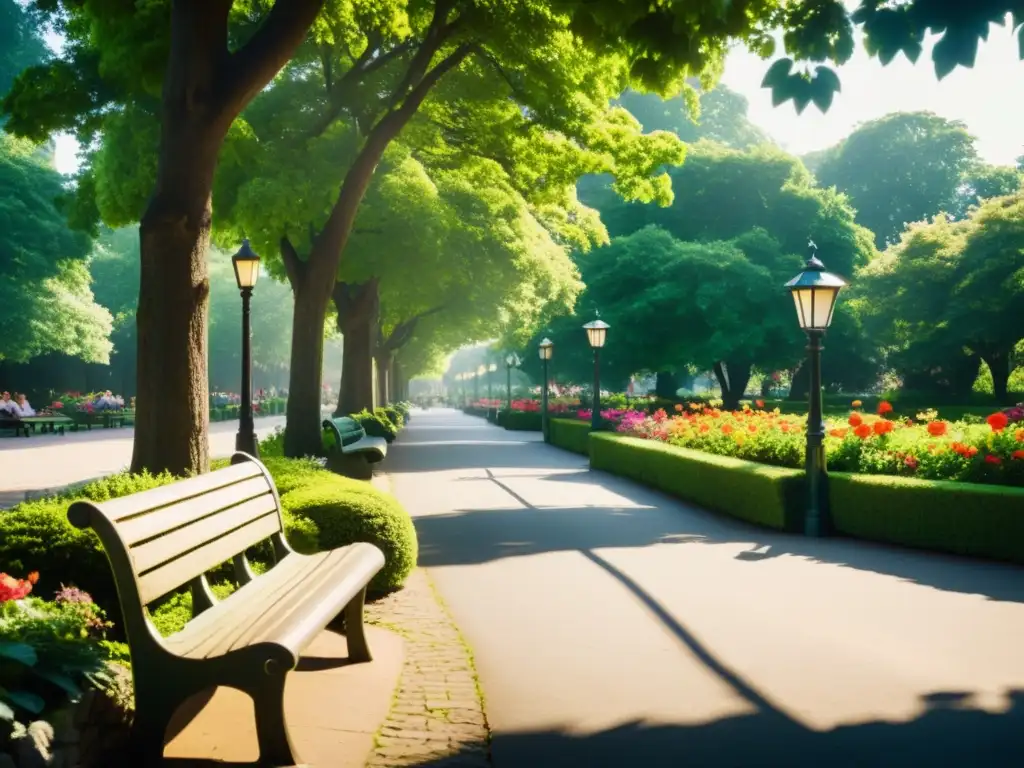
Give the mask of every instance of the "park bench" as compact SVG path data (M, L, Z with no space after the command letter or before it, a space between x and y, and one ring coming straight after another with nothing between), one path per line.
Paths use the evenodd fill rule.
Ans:
M363 608L367 584L384 565L384 555L373 544L359 543L309 556L295 553L285 541L280 501L274 484L264 465L246 454L237 452L227 468L106 502L77 501L70 506L67 517L75 527L96 531L111 564L131 655L135 697L131 765L160 765L166 727L180 704L191 696L220 685L246 691L253 699L261 765L291 766L297 763L284 718L283 699L287 673L297 665L301 651L343 611L350 660L371 661L363 627ZM187 584L191 591L194 617L181 631L162 639L148 618L146 606ZM230 560L240 588L221 602L213 596L205 574ZM244 552L269 538L276 563L263 575L254 575Z
M27 438L30 433L30 427L23 424L19 418L14 416L4 415L0 417L0 430L13 430L16 437L22 435Z
M350 417L337 417L324 420L322 425L324 429L333 435L335 444L334 449L328 455L328 466L331 470L347 476L359 479L370 479L372 475L372 465L381 462L387 455L387 442L384 438L367 436L365 430L357 420Z

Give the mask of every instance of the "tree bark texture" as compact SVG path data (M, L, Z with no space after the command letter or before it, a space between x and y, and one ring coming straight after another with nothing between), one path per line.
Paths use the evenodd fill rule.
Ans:
M171 5L171 43L162 96L161 134L156 185L140 223L141 271L137 318L137 406L132 471L207 472L209 463L208 429L209 407L207 361L208 302L209 290L207 260L212 218L211 192L219 149L234 118L280 69L305 35L324 0L298 0L276 3L258 31L243 48L232 54L228 49L228 16L232 3L228 0L179 0Z
M1008 382L1011 371L1009 350L998 350L992 349L981 352L981 357L988 365L992 376L994 397L1000 405L1009 405Z
M379 298L378 281L374 279L362 284L336 283L333 292L333 299L337 310L338 328L344 338L342 374L336 415L345 415L373 408L374 402L373 379L373 363L378 331Z
M737 410L751 376L751 363L739 361L721 361L714 364L714 371L722 392L723 410Z
M378 348L374 361L376 368L376 404L382 407L388 405L393 399L393 392L392 394L393 383L391 373L392 354L387 351L382 351Z
M671 371L659 371L656 375L656 382L655 393L659 398L674 399L678 388L678 381L676 373Z

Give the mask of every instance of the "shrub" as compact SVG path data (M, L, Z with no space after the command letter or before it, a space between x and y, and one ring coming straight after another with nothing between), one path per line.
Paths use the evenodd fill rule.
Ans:
M802 490L804 486L803 471L765 465L681 448L656 441L596 432L590 436L591 464L593 468L628 477L709 509L726 513L751 522L782 530L799 530Z
M389 407L395 408L402 416L404 421L409 421L412 404L406 401L394 403Z
M272 457L284 457L284 428L279 426L272 433L262 440L259 441L259 451L261 460Z
M507 430L514 431L540 431L542 427L542 414L539 412L527 412L503 410L499 412L499 419L498 423Z
M415 529L408 514L395 498L380 492L364 482L340 478L334 480L313 484L290 491L282 497L282 503L292 514L312 520L319 529L319 544L321 549L330 549L358 542L369 542L380 548L385 556L385 566L375 577L369 586L373 593L386 593L399 589L415 565L418 547Z
M400 431L404 426L405 418L401 411L392 406L374 409L376 414L385 416L396 429L396 431Z
M860 538L963 555L986 557L1024 564L1024 489L943 481L933 481L877 475L854 475L832 472L829 476L829 504L834 528L839 533Z
M549 423L549 441L552 445L584 455L589 455L590 424L582 421L563 419L552 419Z
M382 437L389 443L393 441L397 435L398 430L395 426L383 413L370 412L366 409L356 414L352 414L351 417L359 422L368 436L378 437Z

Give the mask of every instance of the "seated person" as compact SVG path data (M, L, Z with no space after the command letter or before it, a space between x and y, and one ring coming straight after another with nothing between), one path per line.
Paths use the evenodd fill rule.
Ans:
M0 417L13 417L16 404L11 398L9 391L4 391L0 396Z
M37 415L27 400L25 395L20 393L16 395L14 406L14 415L18 417L31 417Z

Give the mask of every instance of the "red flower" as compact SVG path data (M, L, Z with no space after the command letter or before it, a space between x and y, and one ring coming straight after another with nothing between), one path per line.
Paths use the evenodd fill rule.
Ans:
M893 431L894 427L893 421L879 420L874 423L873 429L874 433L880 436Z
M863 424L863 419L861 415L857 413L852 413L849 418L848 422L851 427L858 427Z
M989 454L985 456L984 460L986 464L998 465L1002 463L1002 459L998 456Z
M913 455L908 455L904 460L905 466L912 470L916 470L918 466L918 460Z
M948 426L946 422L939 420L930 422L927 426L927 431L933 436L939 437L945 435L948 430Z
M858 425L854 431L854 434L858 437L862 439L866 439L872 435L872 429L869 425L861 423L863 424Z
M1017 450L1012 453L1012 460L1024 460L1024 450Z
M996 412L987 417L986 421L994 432L1000 432L1006 427L1009 422L1008 416L1002 412Z
M760 409L764 409L765 405L765 401L760 399L759 399L755 401L755 403L756 407Z
M16 579L4 573L0 573L0 603L15 600L20 600L28 595L32 590L33 582L33 576L38 580L38 575L36 572L27 579L23 580Z
M880 401L876 412L880 415L884 415L893 411L893 406L888 401Z

